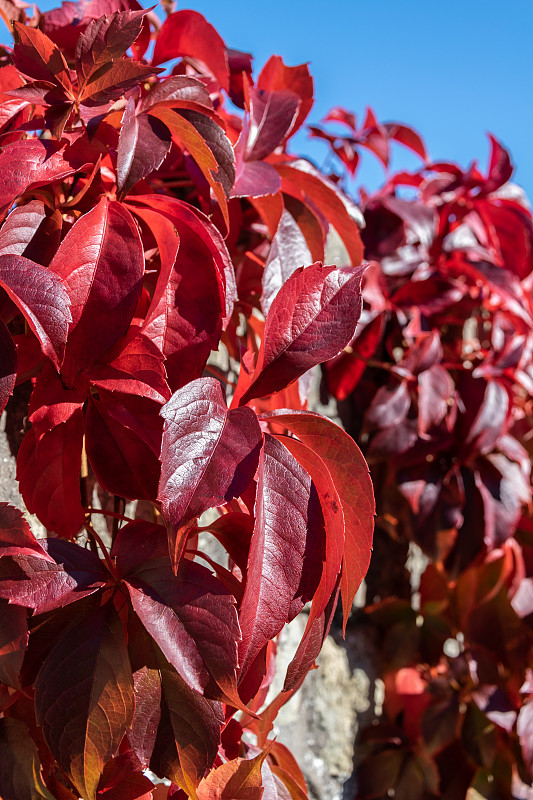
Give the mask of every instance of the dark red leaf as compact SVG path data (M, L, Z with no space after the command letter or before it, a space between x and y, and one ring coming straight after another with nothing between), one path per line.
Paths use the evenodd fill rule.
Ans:
M316 590L322 569L324 538L323 520L318 501L310 477L283 445L267 434L258 471L258 483L255 513L256 521L252 538L248 563L247 579L239 616L243 639L238 648L242 676L265 645L280 632L284 625L296 616Z
M13 52L13 59L15 64L20 71L33 79L49 81L56 85L66 94L65 99L70 95L72 88L68 67L61 52L49 38L37 28L14 22L13 27L16 42Z
M0 722L0 796L5 800L34 800L34 798L51 798L41 776L39 755L36 746L24 721L13 717L2 717Z
M26 609L18 605L9 605L7 601L2 599L0 603L0 683L16 688L20 686L19 675L28 641L28 629Z
M140 34L144 17L147 12L143 9L134 11L120 11L92 20L77 41L75 55L77 71L82 85L103 66L122 57Z
M122 125L120 130L117 154L117 188L124 196L140 180L146 177L153 171L159 168L171 147L171 138L169 130L160 120L155 117L144 114L136 115L134 98L130 96L124 115Z
M40 671L35 682L35 705L38 724L42 726L45 739L58 762L67 773L80 793L89 800L94 800L98 784L106 763L116 751L125 732L132 720L134 709L133 680L122 624L112 604L94 610L62 635L54 645Z
M250 91L250 117L248 133L244 155L244 161L258 161L263 159L282 143L292 127L299 110L300 103L298 97L290 90L278 90L270 91L266 89L255 88Z
M7 292L10 298L18 307L25 317L30 327L41 343L43 352L51 361L58 370L62 364L69 323L71 322L70 299L60 279L47 269L22 256L14 255L0 255L0 284Z
M243 404L254 398L271 394L288 386L310 368L337 355L353 337L361 309L360 285L364 268L355 269L330 267L317 263L309 267L297 269L279 291L270 308L256 365L244 392L237 390L234 401Z
M266 419L278 422L295 434L314 454L315 464L311 476L327 469L340 501L344 522L344 537L345 541L341 585L345 624L348 618L355 594L368 569L372 548L375 506L373 489L366 461L354 441L338 426L324 417L310 412L294 412L278 411L266 416ZM333 501L330 511L335 512L335 497L329 498L322 494L321 503ZM324 511L326 526L330 516ZM327 533L331 536L331 527L327 528Z
M8 329L4 323L0 321L0 346L2 354L2 358L0 368L0 415L4 410L9 398L12 395L16 380L17 374L17 353L14 341Z
M100 560L91 552L75 544L58 539L42 540L45 549L44 558L37 554L14 554L11 559L0 562L0 573L2 577L0 596L18 605L33 609L38 614L61 608L94 593L105 584L109 577Z
M290 130L291 136L299 129L308 115L313 105L313 80L307 64L290 67L284 64L283 59L279 56L271 56L262 69L257 81L257 89L262 90L275 91L288 90L294 93L299 99L299 110Z
M178 109L182 103L196 103L204 106L211 110L213 106L208 91L204 83L200 80L187 75L172 75L167 78L152 86L150 90L142 99L140 103L140 111L146 111L157 103L174 101Z
M162 503L162 513L167 522L175 528L201 515L205 510L224 503L241 494L251 481L256 469L262 437L255 413L250 409L228 410L220 384L214 378L201 378L178 390L161 412L164 422L164 428L161 455L162 470L158 496Z
M229 70L224 42L214 28L198 12L190 10L182 10L168 16L158 34L153 56L152 63L156 65L177 57L189 57L200 60L217 80L222 88L227 89L229 81Z
M65 383L72 385L75 375L81 370L95 363L126 331L132 318L141 291L144 268L144 257L138 229L131 215L120 203L102 198L97 206L77 220L63 241L51 264L51 270L61 278L71 300L72 318L62 372Z
M100 485L111 493L131 499L138 498L155 501L159 476L159 464L158 457L162 424L158 415L159 405L148 398L124 395L100 390L98 398L91 396L87 410L85 423L87 455Z

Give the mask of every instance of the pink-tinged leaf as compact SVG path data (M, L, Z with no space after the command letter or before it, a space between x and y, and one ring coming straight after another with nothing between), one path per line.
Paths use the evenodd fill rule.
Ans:
M138 229L131 215L120 203L102 198L96 207L77 220L63 241L50 266L52 271L61 278L71 300L72 316L62 373L65 383L71 384L79 371L94 364L128 329L141 291L144 268L144 255Z
M143 23L143 19L147 12L143 9L135 11L118 11L91 21L78 40L75 53L76 65L79 76L86 80L106 64L122 57L140 34Z
M5 145L0 154L0 169L3 179L0 191L0 210L4 210L15 200L18 195L27 190L63 179L73 174L83 166L85 162L72 158L68 158L68 154L60 149L56 142L31 139Z
M353 352L344 351L338 358L326 363L326 371L327 385L330 392L337 400L344 400L353 392L363 375L367 367L367 360L374 355L383 333L385 321L383 315L378 313L363 323L362 318L356 332L356 338L352 344Z
M288 90L294 93L299 99L299 110L290 131L291 136L300 128L312 108L314 87L307 63L292 67L285 65L282 58L274 55L266 63L262 69L257 81L257 89L273 91Z
M161 680L158 671L145 665L136 670L133 674L135 701L135 713L130 727L127 733L129 744L144 768L148 767L155 743L158 728L161 717Z
M288 165L277 165L276 169L282 180L282 190L316 208L336 230L346 247L352 266L358 266L361 262L363 255L363 249L357 224L354 217L355 211L351 215L345 202L341 197L339 191L318 172L313 173L312 168L305 162L298 162L299 169Z
M441 422L449 410L449 405L452 401L454 390L454 383L448 371L437 364L418 374L418 407L419 433L423 435L428 432L431 427Z
M224 296L224 276L221 272L221 254L215 255L216 240L212 237L210 228L189 209L176 208L177 214L170 216L142 207L136 207L135 211L149 226L158 244L161 261L161 270L143 328L143 333L156 345L166 358L165 364L170 388L176 389L201 375L210 352L218 346L226 304Z
M13 52L13 60L19 71L36 80L42 80L49 81L61 88L66 93L65 100L69 96L72 89L68 67L62 54L53 42L37 28L14 22L13 27L16 42Z
M6 559L0 562L0 574L2 578L0 589L0 596L12 603L32 609L39 614L63 607L95 592L103 586L110 577L99 558L91 552L72 543L59 539L41 540L46 548L42 558L38 553L28 554L14 554L11 559Z
M238 388L233 403L245 404L253 398L269 395L286 387L312 367L336 356L352 339L361 311L362 303L360 289L364 268L339 268L332 266L324 266L319 262L309 267L297 269L280 289L270 308L265 327L264 335L255 368L241 397Z
M0 683L15 688L20 688L19 675L28 641L28 629L26 609L18 605L9 605L7 601L2 599L0 603Z
M381 429L383 429L403 422L407 415L411 406L411 397L409 387L407 380L398 380L393 378L391 382L379 388L370 405L365 415L365 420L369 423Z
M36 798L48 800L53 800L42 779L39 753L25 722L14 717L2 717L0 721L0 796L5 800L32 800Z
M530 774L533 774L533 703L530 698L522 707L519 712L517 722L517 732L522 750L522 753Z
M288 211L284 210L275 235L272 240L270 250L265 265L262 282L262 296L261 303L263 312L266 317L271 305L280 288L299 267L311 264L313 260L304 236L294 218Z
M263 752L251 759L237 758L223 764L210 772L208 776L199 784L197 792L198 800L260 800L263 796L263 783L261 768L267 754Z
M20 255L40 264L47 266L59 244L60 240L62 220L59 212L51 214L43 202L39 200L34 200L13 209L0 231L0 255Z
M94 610L66 632L54 645L42 667L35 683L35 707L38 724L42 726L46 741L57 761L67 773L82 796L88 800L94 800L98 784L106 763L116 751L133 717L134 709L133 679L122 624L112 604Z
M497 380L469 380L461 388L461 394L467 410L465 421L464 442L469 449L482 453L488 453L493 449L498 438L504 433L509 413L510 400L508 392L503 383Z
M335 107L331 109L323 120L323 122L338 122L345 125L354 133L357 131L357 123L355 115L341 107Z
M11 299L18 307L26 319L30 327L41 343L43 352L52 362L57 369L61 367L69 325L71 321L70 300L66 290L59 278L44 267L22 256L14 255L1 255L0 260L0 284L6 291Z
M281 180L277 171L274 167L267 163L259 161L252 161L246 162L239 159L237 166L235 183L231 195L233 197L244 197L257 198L275 194L281 190Z
M137 334L107 363L97 364L87 371L87 378L92 385L111 391L141 396L157 403L163 404L170 399L171 394L167 384L163 357L159 349L148 337L142 334Z
M0 346L2 354L0 368L0 415L4 410L9 398L12 395L17 375L17 354L16 347L10 332L4 323L0 321Z
M267 434L258 470L258 482L255 512L256 520L250 549L246 584L239 617L243 637L239 647L239 659L243 676L263 647L280 632L284 625L295 617L315 592L321 575L324 550L324 524L318 500L309 475L281 443Z
M175 528L199 516L206 510L229 501L244 491L252 479L256 469L262 437L255 413L250 409L236 409L229 411L219 382L212 378L200 378L177 391L161 411L164 423L161 457L162 470L158 496L162 503L162 512L166 521Z
M0 502L0 556L23 555L37 555L52 561L46 554L41 545L31 532L28 524L22 512L17 508L5 502Z
M98 399L91 395L87 410L85 423L87 455L100 485L111 493L131 499L143 499L155 501L160 471L158 457L162 425L158 414L160 405L147 398L108 392L101 388Z
M265 158L271 153L282 143L289 132L298 113L300 104L298 98L292 91L284 90L277 90L255 89L250 90L250 118L248 134L244 156L244 161L259 161Z
M154 50L152 63L156 65L177 57L187 57L200 60L218 81L221 88L227 89L229 82L229 70L225 46L223 41L215 29L198 12L190 10L182 10L168 16L158 34Z
M336 489L341 504L345 527L344 535L345 539L341 585L345 624L349 615L355 594L368 569L372 548L375 507L374 494L367 463L351 437L331 421L317 414L306 412L295 412L279 411L265 416L264 418L283 425L299 438L313 453L316 460L316 466L311 475L315 475L317 470L327 470Z
M33 428L25 435L17 458L17 477L21 494L29 511L36 514L45 527L67 538L74 536L82 526L85 518L82 505L79 481L83 435L83 415L80 408L68 421L57 426L44 434L38 442Z
M120 130L117 154L117 188L124 196L140 180L146 177L153 171L159 168L171 148L171 136L167 127L156 117L145 114L136 115L134 98L130 96L124 115L122 125Z
M383 126L386 131L389 138L398 142L419 155L422 160L427 161L428 158L424 143L419 134L411 128L400 123L385 123Z

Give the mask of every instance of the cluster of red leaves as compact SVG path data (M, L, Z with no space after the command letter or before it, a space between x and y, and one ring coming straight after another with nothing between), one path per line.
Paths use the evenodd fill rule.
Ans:
M308 370L338 355L353 338L361 309L362 250L357 211L335 186L309 164L286 154L286 141L302 125L313 103L313 83L306 66L289 67L273 56L254 82L249 54L228 50L214 29L195 11L177 11L161 23L132 0L90 0L26 18L21 2L2 0L0 12L13 29L14 45L0 49L0 265L1 409L14 391L30 394L26 428L17 458L17 478L26 505L52 535L38 542L16 508L0 504L0 794L4 800L35 798L124 800L191 797L197 800L303 800L307 795L301 772L284 746L267 739L278 708L297 690L318 655L340 592L346 620L370 559L374 505L367 464L351 438L329 420L307 410ZM261 714L273 676L276 636L308 603L310 611L302 641L288 669L281 695ZM323 266L325 242L332 227L347 247L346 266ZM206 537L217 542L226 556L216 561L201 550ZM219 348L232 368L225 372L207 360ZM137 501L136 519L124 517L124 500ZM173 785L155 789L146 768ZM110 519L107 537L97 524L98 510ZM114 512L93 508L97 496Z
M349 125L351 134L336 136L316 127L353 175L361 145L371 149L387 165L388 141L396 138L425 159L419 172L392 175L376 194L363 196L365 257L372 262L363 281L364 310L354 338L344 352L326 365L324 375L330 392L339 399L348 430L359 441L371 467L377 507L376 545L381 558L369 575L367 605L362 616L381 653L385 695L383 717L363 734L356 757L359 763L358 800L385 797L392 786L396 797L414 800L479 798L530 799L533 779L533 593L533 523L526 510L531 508L531 432L533 421L533 222L527 199L509 180L513 169L507 152L493 137L487 173L472 165L466 172L453 163L429 163L420 137L404 128L378 125L371 113L359 132L351 115L337 108L328 118ZM397 579L387 580L386 565L408 556L407 542L416 542L429 560L415 598L406 573L396 564Z

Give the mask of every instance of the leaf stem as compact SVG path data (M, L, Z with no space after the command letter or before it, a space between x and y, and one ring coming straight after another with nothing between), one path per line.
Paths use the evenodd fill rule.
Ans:
M86 507L84 510L86 514L90 515L93 514L99 514L111 517L115 519L127 522L131 522L135 521L131 518L120 514L116 512L90 507Z
M91 539L96 542L101 551L108 568L113 577L116 577L116 567L106 547L98 534L90 523L91 522L85 522L84 527Z

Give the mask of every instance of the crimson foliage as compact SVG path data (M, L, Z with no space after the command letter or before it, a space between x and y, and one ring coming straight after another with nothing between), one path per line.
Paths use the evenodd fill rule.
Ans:
M295 692L318 656L340 592L346 620L370 559L374 504L367 464L351 438L329 420L307 410L308 370L340 353L353 338L361 310L362 246L357 224L361 216L336 186L308 163L287 155L286 142L305 120L313 102L313 82L306 66L290 67L274 56L254 82L249 55L227 49L216 31L196 11L177 11L162 24L133 0L90 0L26 18L22 3L2 0L0 12L13 30L14 45L0 50L0 260L1 410L12 395L29 397L26 429L18 452L17 475L23 499L51 536L37 541L19 510L0 503L0 794L4 800L33 798L129 800L168 797L300 800L307 795L302 775L287 749L267 738L277 707ZM283 691L261 723L257 720L273 676L276 636L309 602L310 611L303 639L287 671ZM335 229L348 251L343 267L322 265L329 229ZM216 561L204 551L206 540L217 540L224 555ZM173 786L154 789L146 768ZM227 357L228 370L208 358L217 349ZM132 517L125 516L125 501L136 501Z
M361 146L371 150L387 167L391 139L412 148L425 162L417 172L390 175L378 193L361 196L366 225L363 235L366 257L371 261L363 285L364 310L355 337L343 353L324 366L325 382L340 403L347 428L358 440L371 466L378 511L373 562L367 580L367 604L354 625L380 652L376 670L386 686L382 716L362 734L357 754L358 798L385 798L392 787L395 797L413 800L480 798L528 798L532 796L533 640L533 527L531 515L533 284L533 222L525 194L509 181L513 171L508 152L492 137L488 169L482 173L474 163L466 172L453 163L430 163L420 136L401 125L380 125L370 111L360 129L353 114L337 107L324 121L344 126L339 134L330 125L313 127L313 135L324 138L352 175L356 173ZM405 569L416 551L422 570L420 581Z

